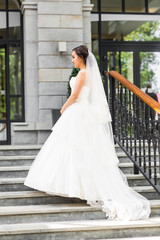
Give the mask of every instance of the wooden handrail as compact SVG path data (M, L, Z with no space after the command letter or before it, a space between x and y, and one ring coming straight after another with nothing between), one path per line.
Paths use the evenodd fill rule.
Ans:
M126 79L126 78L117 72L115 71L111 71L105 74L108 75L109 75L113 77L117 80L132 92L136 95L143 101L153 109L160 114L160 103L159 103L147 94L144 92L139 88Z

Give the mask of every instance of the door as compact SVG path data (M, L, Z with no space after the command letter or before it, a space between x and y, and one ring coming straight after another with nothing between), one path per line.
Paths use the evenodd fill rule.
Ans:
M160 72L160 42L123 42L115 41L111 42L103 41L102 43L101 62L101 66L103 74L111 70L114 70L120 73L130 81L139 87L145 92L149 87L151 91L160 92L160 78L159 80Z

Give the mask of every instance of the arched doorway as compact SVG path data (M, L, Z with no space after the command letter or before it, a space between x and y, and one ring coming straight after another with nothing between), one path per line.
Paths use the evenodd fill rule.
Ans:
M11 140L11 133L10 126L11 122L15 122L24 121L24 94L23 71L23 21L20 9L20 1L16 0L2 0L0 3L0 144L10 144Z

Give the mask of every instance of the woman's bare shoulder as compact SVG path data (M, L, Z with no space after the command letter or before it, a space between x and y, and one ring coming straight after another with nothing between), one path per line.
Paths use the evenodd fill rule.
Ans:
M81 69L83 70L80 70L77 76L79 76L81 78L85 78L86 76L86 69Z
M78 72L81 73L86 73L86 69L82 69Z

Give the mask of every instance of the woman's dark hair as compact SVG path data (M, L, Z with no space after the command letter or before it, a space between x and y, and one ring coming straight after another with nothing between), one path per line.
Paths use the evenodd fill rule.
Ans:
M79 46L74 48L72 51L75 51L78 56L83 59L83 60L86 65L86 60L89 54L88 49L86 46L82 45Z

